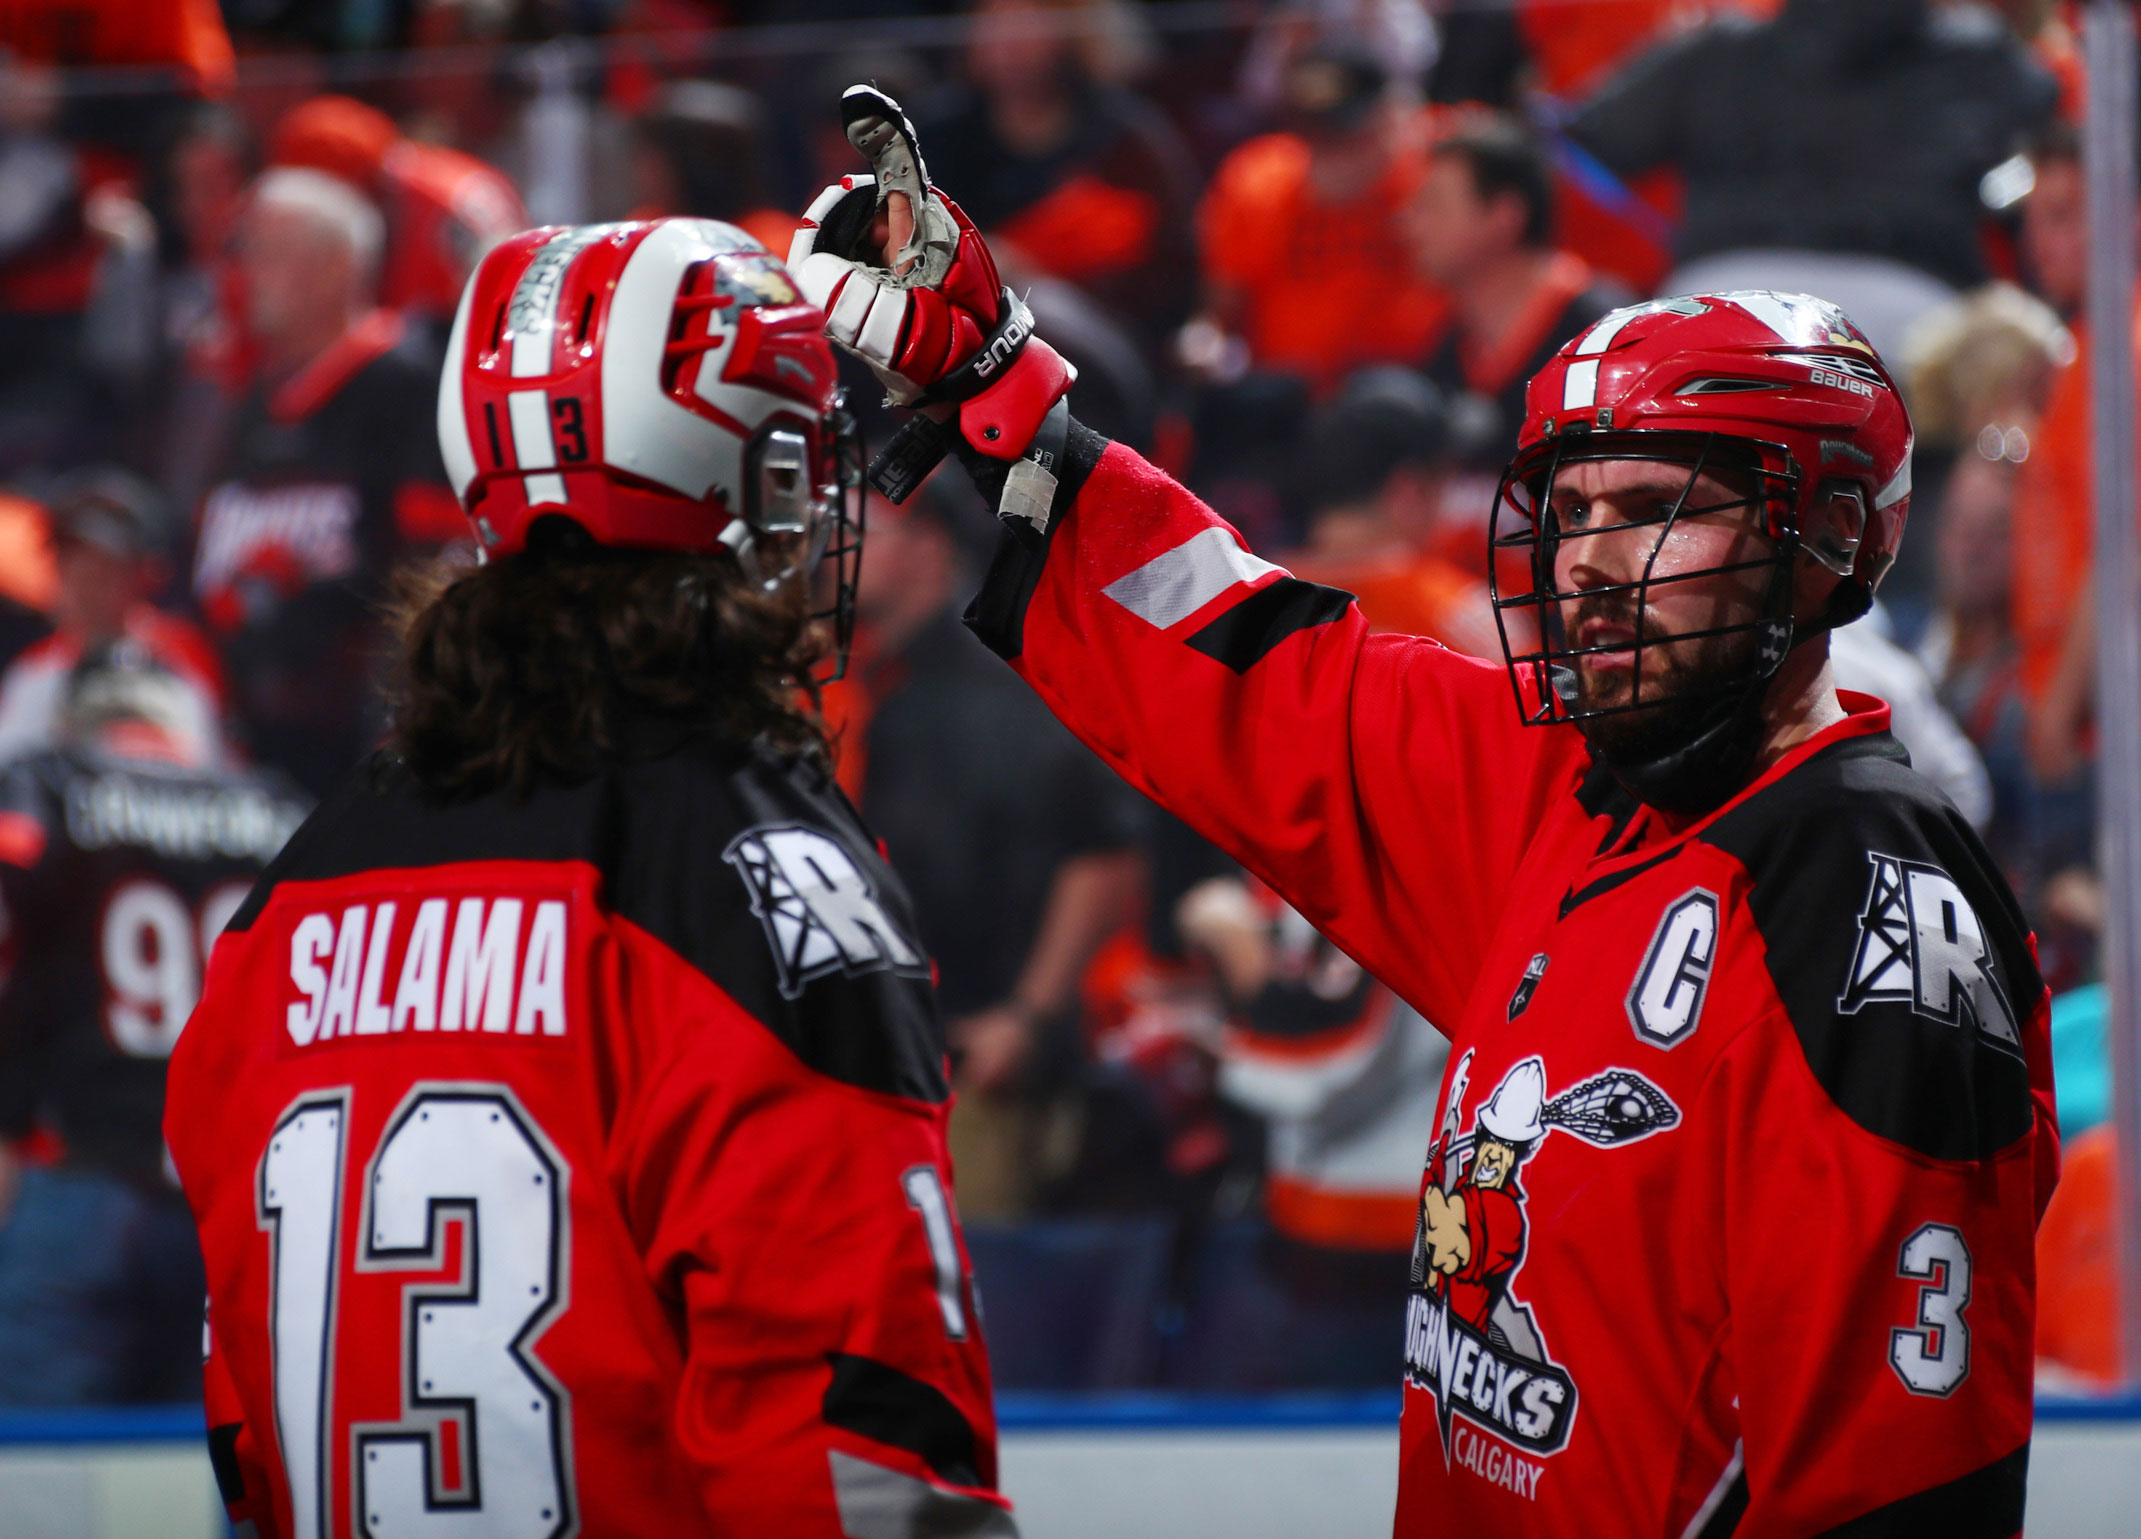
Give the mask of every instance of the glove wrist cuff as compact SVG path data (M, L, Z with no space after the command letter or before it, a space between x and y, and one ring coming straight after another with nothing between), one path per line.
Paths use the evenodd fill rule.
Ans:
M959 407L958 424L961 437L981 455L1007 463L1025 454L1048 411L1067 394L1077 375L1073 367L1045 342L1032 337L1008 367L1000 369L994 381Z

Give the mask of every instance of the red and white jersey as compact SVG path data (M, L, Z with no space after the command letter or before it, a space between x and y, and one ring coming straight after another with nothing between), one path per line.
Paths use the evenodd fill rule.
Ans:
M1226 850L1453 1039L1424 1180L1412 1295L1391 1317L1405 1382L1398 1535L1797 1536L1842 1532L2003 1539L2020 1531L2031 1428L2035 1224L2057 1175L2045 992L2020 911L1969 826L1895 747L1879 702L1847 696L1848 718L1792 750L1713 815L1677 825L1633 803L1568 730L1523 728L1507 672L1417 639L1373 636L1348 595L1300 581L1253 555L1206 507L1126 449L1073 427L1047 532L1013 528L969 619L1083 738L1138 786Z
M202 1237L209 1281L210 1448L233 1521L264 1539L445 1532L499 1539L717 1534L1011 1536L999 1496L987 1358L949 1190L943 1034L907 897L838 791L817 770L650 730L643 755L607 764L587 782L435 806L385 760L349 779L293 838L215 947L203 999L171 1063L166 1135Z

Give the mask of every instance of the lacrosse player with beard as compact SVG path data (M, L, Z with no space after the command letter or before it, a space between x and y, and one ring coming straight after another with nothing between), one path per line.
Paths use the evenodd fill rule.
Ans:
M2032 1411L2033 1233L2058 1168L2044 987L2018 906L1969 826L1893 741L1885 703L1835 687L1827 632L1865 612L1896 554L1909 504L1910 422L1888 371L1853 323L1821 299L1763 292L1694 295L1614 311L1562 346L1536 377L1492 521L1505 656L1499 666L1369 629L1349 595L1301 581L1246 550L1236 532L1160 471L1076 422L1072 375L1000 282L979 234L936 188L896 102L858 86L843 101L849 137L875 169L825 190L790 252L799 285L914 416L878 459L874 477L895 498L944 452L956 452L999 511L1005 536L968 622L1117 771L1219 845L1453 1038L1428 1186L1461 1193L1465 1159L1486 1158L1518 1067L1535 1062L1543 1135L1523 1160L1523 1260L1500 1280L1517 1327L1482 1329L1446 1304L1417 1260L1404 1330L1399 1535L2013 1535L2021 1529ZM1481 1110L1464 1105L1469 1082L1499 1087Z

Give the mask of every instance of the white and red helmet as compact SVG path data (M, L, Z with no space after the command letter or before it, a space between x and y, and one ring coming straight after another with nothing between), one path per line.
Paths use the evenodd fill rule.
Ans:
M671 219L529 230L494 247L471 274L454 320L438 401L438 429L447 473L486 557L515 554L539 519L562 516L603 545L707 553L725 546L768 585L811 567L833 544L845 569L859 552L859 458L820 311L803 299L780 260L735 226L709 219Z

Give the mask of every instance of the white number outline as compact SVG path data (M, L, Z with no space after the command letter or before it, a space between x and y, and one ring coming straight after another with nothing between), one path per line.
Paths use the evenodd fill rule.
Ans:
M327 1519L332 1468L329 1460L336 1309L340 1244L342 1185L345 1165L350 1087L344 1086L322 1091L309 1091L296 1098L279 1118L261 1155L256 1190L258 1228L272 1236L268 1320L276 1439L291 1497L295 1539L316 1539L332 1531ZM270 1166L284 1133L314 1111L332 1111L335 1143L331 1203L318 1334L305 1344L318 1361L318 1387L311 1412L313 1423L311 1458L293 1461L283 1399L284 1366L291 1359L284 1349L281 1310L285 1293L283 1212L287 1205L269 1184Z
M947 1338L953 1341L965 1341L968 1335L967 1315L964 1300L964 1279L949 1196L934 1164L918 1164L902 1172L901 1183L909 1207L919 1213L935 1276L935 1289Z
M351 1493L353 1531L370 1539L374 1532L365 1509L365 1451L373 1443L412 1442L420 1444L426 1473L425 1511L457 1513L482 1511L480 1432L475 1402L459 1397L424 1394L416 1361L419 1312L427 1302L472 1300L480 1296L480 1218L474 1198L434 1196L427 1199L426 1246L405 1251L374 1246L373 1195L380 1164L398 1132L431 1101L491 1102L512 1121L545 1168L551 1221L546 1302L525 1317L508 1350L514 1364L548 1395L551 1455L560 1506L553 1528L530 1539L566 1539L580 1530L571 1437L569 1392L530 1349L570 1305L568 1165L508 1086L494 1082L419 1081L410 1088L382 1131L366 1168L353 1265L362 1272L440 1271L446 1262L446 1222L457 1217L464 1226L461 1277L441 1282L413 1283L403 1286L399 1342L402 1416L396 1423L351 1423ZM440 1428L452 1416L460 1419L464 1492L442 1492Z
M1900 1248L1897 1276L1920 1284L1915 1325L1892 1328L1889 1355L1891 1366L1908 1392L1915 1395L1946 1399L1967 1380L1970 1368L1970 1331L1963 1313L1971 1301L1974 1260L1961 1231L1953 1225L1929 1221L1913 1231ZM1915 1352L1919 1361L1941 1365L1951 1330L1960 1347L1952 1380L1941 1387L1922 1388L1912 1383L1904 1366L1905 1353ZM1932 1257L1922 1268L1911 1265L1910 1252L1922 1236L1941 1231L1951 1236L1960 1255L1959 1266L1945 1257ZM1936 1355L1927 1348L1938 1337L1943 1351Z
M351 1087L309 1090L292 1101L275 1124L258 1163L255 1224L270 1237L268 1326L275 1436L291 1498L294 1539L320 1539L331 1532L333 1380ZM402 1125L430 1098L489 1100L511 1118L546 1171L552 1221L547 1302L524 1319L509 1349L516 1364L550 1394L550 1449L557 1477L559 1517L546 1539L567 1539L578 1533L579 1510L571 1449L569 1395L529 1348L569 1307L569 1207L565 1161L506 1085L422 1081L411 1088L378 1139L367 1173L360 1217L367 1241L372 1234L371 1175ZM443 1212L450 1209L465 1225L461 1282L405 1286L401 1329L403 1421L395 1423L352 1423L351 1488L355 1532L370 1534L363 1507L364 1444L394 1438L422 1443L427 1475L426 1510L481 1510L480 1458L472 1404L448 1398L447 1407L466 1406L463 1463L469 1494L436 1502L438 1416L425 1425L415 1388L415 1313L427 1299L471 1297L480 1278L480 1222L471 1198L432 1198L427 1211L428 1249L422 1252L378 1252L363 1244L354 1260L359 1270L384 1273L445 1264ZM310 1260L321 1279L321 1306L305 1314L304 1355L317 1363L318 1381L311 1394L311 1450L293 1461L284 1400L285 1366L293 1361L283 1330L286 1261ZM270 1187L270 1167L286 1132L316 1112L332 1113L333 1153L328 1198ZM307 1199L329 1211L324 1261L287 1254L283 1214L293 1201Z

